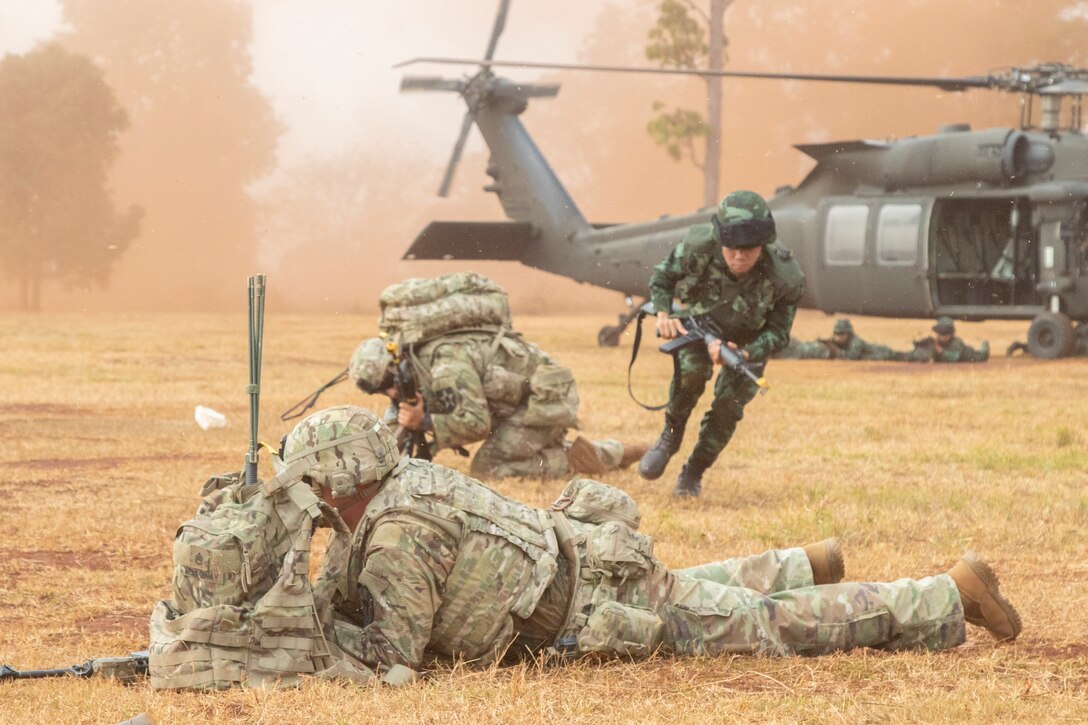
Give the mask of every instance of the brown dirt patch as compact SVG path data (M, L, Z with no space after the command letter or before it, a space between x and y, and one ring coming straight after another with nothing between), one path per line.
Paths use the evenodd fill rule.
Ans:
M74 626L84 634L131 634L136 635L147 632L148 626L149 612L129 611L107 614L74 621Z
M161 456L136 456L120 458L116 457L81 459L71 458L63 459L55 458L6 461L4 465L35 469L57 469L62 470L88 468L114 468L125 462L161 460Z
M120 566L130 568L138 564L143 565L160 559L159 555L123 556L119 554L111 556L100 551L88 552L46 550L29 551L13 550L0 550L0 561L7 562L26 563L46 568L69 569L82 569L90 571L101 571L112 570Z
M34 415L38 416L59 415L73 416L86 414L87 409L79 406L44 403L25 403L23 404L10 404L0 405L0 415Z
M1088 644L1082 643L1075 643L1064 645L1041 644L1033 645L1018 645L1019 650L1023 653L1037 656L1050 660L1064 660L1088 658Z

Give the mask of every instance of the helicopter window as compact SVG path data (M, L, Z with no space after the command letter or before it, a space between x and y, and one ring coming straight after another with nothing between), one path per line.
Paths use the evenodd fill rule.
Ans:
M862 264L864 260L866 233L868 224L869 208L865 205L839 205L828 209L825 239L825 263L834 266L857 266Z
M889 204L880 209L878 221L878 234L877 241L878 259L882 264L897 265L914 265L918 260L919 235L922 212L922 207L918 204Z

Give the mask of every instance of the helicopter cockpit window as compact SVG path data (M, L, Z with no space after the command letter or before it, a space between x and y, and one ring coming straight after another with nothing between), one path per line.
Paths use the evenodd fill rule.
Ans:
M868 223L869 209L868 205L839 205L829 209L827 214L825 240L825 263L832 266L859 266L864 262L865 244Z
M917 262L919 249L919 236L922 214L921 204L888 204L881 208L878 218L877 255L880 263L887 265L912 265Z

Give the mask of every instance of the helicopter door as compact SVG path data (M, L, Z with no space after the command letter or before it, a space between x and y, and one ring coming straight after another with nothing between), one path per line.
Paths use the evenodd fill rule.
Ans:
M924 232L929 212L929 200L900 199L875 206L875 218L872 230L872 266L866 278L868 294L868 312L880 315L925 314L931 313L929 285L925 272Z
M826 312L860 312L859 305L865 296L858 283L864 278L870 206L855 199L829 199L821 203L818 219L819 236L817 273L805 283L812 287L812 296L816 305Z
M939 311L948 312L952 308L1030 306L1039 304L1037 254L1028 201L1022 198L945 198L935 200L931 228L932 273L935 284L934 301Z

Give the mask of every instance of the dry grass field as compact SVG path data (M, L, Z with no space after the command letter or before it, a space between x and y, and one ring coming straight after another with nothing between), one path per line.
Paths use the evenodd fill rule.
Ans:
M679 566L838 536L845 542L848 579L881 580L940 572L970 547L990 558L1024 619L1024 634L1016 644L995 646L985 633L971 627L967 646L942 654L889 655L872 650L812 659L734 658L437 671L424 683L401 689L347 687L313 681L297 691L175 694L93 680L42 680L0 684L0 723L114 723L146 710L158 723L539 722L1084 722L1088 713L1088 360L1043 361L1003 357L1004 346L1027 331L1024 323L991 322L959 325L969 344L988 337L998 355L987 364L958 366L780 361L769 366L770 393L752 402L732 444L706 478L700 501L676 503L668 495L683 458L674 459L663 480L649 484L628 470L604 478L634 494L661 560ZM208 474L239 468L248 441L246 320L239 315L0 316L0 661L18 668L57 666L144 648L151 605L169 593L171 537L197 505L197 489ZM589 434L648 441L658 433L662 419L629 401L624 381L631 337L620 349L598 350L594 335L608 315L571 318L521 316L517 327L575 371L581 390L583 427ZM279 413L342 368L358 340L374 332L372 316L285 316L269 313L266 325L261 429L270 442L286 430ZM862 337L901 348L928 330L928 322L853 318ZM653 349L652 343L636 366L635 390L642 399L657 403L664 398L671 364ZM562 481L504 481L496 488L536 505L549 504ZM828 334L833 320L819 313L802 312L793 332L803 340ZM197 403L219 409L230 419L226 429L201 432L192 419ZM327 392L321 403L380 404L344 384ZM465 469L466 461L444 451L437 462Z

